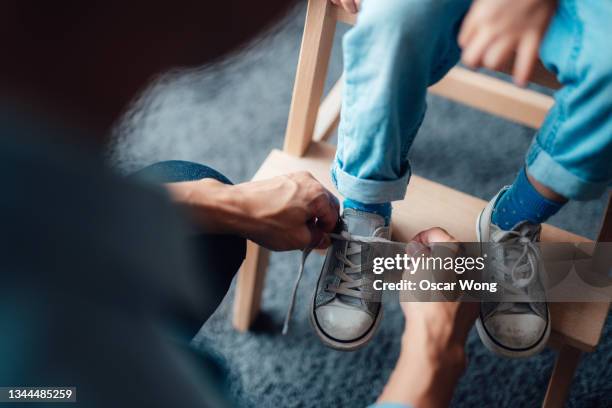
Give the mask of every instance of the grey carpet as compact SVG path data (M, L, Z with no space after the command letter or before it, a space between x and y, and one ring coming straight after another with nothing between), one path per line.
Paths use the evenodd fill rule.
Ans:
M180 159L205 163L224 173L235 182L246 181L251 177L271 149L282 145L304 17L303 7L299 7L281 26L219 66L171 72L157 79L117 126L109 154L111 161L125 173L159 160ZM398 306L390 302L385 305L385 318L376 338L364 349L348 354L324 348L316 339L307 322L307 308L322 260L320 256L311 257L300 292L292 331L286 338L279 334L298 260L298 253L273 254L264 292L263 313L254 332L239 335L229 326L233 288L215 314L205 325L194 341L198 346L213 349L227 362L232 393L243 407L291 407L364 406L374 401L386 381L397 354L403 322ZM436 97L430 97L428 114L411 152L411 162L415 173L487 200L504 184L510 183L518 170L534 131ZM467 344L470 365L455 394L454 406L538 406L542 399L554 356L550 350L528 360L507 360L488 354L473 331ZM612 323L610 319L597 352L585 356L573 385L569 403L573 407L612 406ZM550 223L593 238L605 203L602 199L586 203L569 203ZM341 72L340 37L337 35L329 78L337 78Z

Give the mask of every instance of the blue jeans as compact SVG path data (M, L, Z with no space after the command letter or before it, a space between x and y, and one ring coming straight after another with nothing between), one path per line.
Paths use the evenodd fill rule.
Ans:
M407 155L426 112L426 88L441 79L460 59L460 51L456 39L463 18L472 0L365 0L357 23L343 38L345 74L342 114L338 135L338 147L332 170L332 177L339 192L347 198L370 204L400 200L404 197L411 172ZM612 48L609 43L612 2L600 1L561 0L541 46L540 56L545 66L556 75L563 88L555 94L555 104L526 155L527 170L535 179L567 198L585 200L598 197L607 189L612 179Z
M246 255L246 239L231 235L203 233L196 230L191 241L192 249L198 263L202 268L202 275L206 278L207 290L207 298L201 300L207 311L206 317L211 316L221 302L228 291L233 277L238 270ZM228 178L219 172L207 166L191 162L176 160L157 162L138 171L131 176L154 184L169 183L192 181L208 178L215 179L225 184L233 184Z
M156 163L148 166L133 174L133 176L155 183L169 183L189 181L194 181L207 178L215 179L225 184L233 184L228 178L216 170L204 165L192 162L177 160L169 160Z

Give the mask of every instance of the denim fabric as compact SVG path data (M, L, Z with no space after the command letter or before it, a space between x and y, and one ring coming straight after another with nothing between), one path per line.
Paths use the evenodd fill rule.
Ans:
M529 173L536 179L567 198L582 200L597 198L609 186L612 179L612 49L610 42L612 15L612 2L601 1L562 0L540 49L540 57L547 68L557 74L558 81L565 86L555 94L555 104L529 150L526 161Z
M193 181L208 178L213 178L225 184L233 184L227 177L215 170L207 166L192 162L176 160L164 161L153 164L135 173L134 177L142 178L155 183L169 183L187 181Z
M471 0L366 0L363 4L357 23L345 36L343 41L345 68L342 115L338 137L338 148L332 170L332 177L340 193L348 198L365 203L378 203L403 199L410 176L410 168L407 155L422 121L426 108L425 98L427 87L442 78L458 61L460 52L456 39L461 22L470 5ZM562 0L541 47L541 57L546 67L557 75L564 88L557 92L555 105L529 151L526 160L529 172L539 181L568 198L589 199L600 195L610 183L612 175L612 48L606 43L609 23L612 19L612 3Z
M228 290L234 275L242 263L246 255L246 240L241 237L232 235L203 233L195 227L194 228L191 241L193 252L199 261L199 265L203 265L202 276L206 277L208 292L206 303L212 306L211 314L218 307ZM206 178L212 178L226 184L233 184L230 180L219 172L207 166L187 161L171 160L156 163L140 170L131 176L155 184L198 180Z
M192 345L192 338L219 305L244 257L246 241L236 237L209 237L210 247L204 247L206 236L195 244L202 245L192 250L183 220L169 201L158 193L117 175L105 167L102 154L74 141L87 139L76 131L74 140L61 140L63 121L54 127L26 111L21 116L0 114L0 227L0 384L69 384L78 388L80 406L92 407L233 407L227 376L213 354Z

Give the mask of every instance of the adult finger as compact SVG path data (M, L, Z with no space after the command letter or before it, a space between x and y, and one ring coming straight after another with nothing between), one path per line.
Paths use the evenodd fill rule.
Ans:
M434 227L429 229L419 232L412 240L422 244L428 246L433 243L442 242L457 242L457 240L445 230L439 227Z
M331 202L333 206L339 214L340 208L340 203L338 199L334 194L330 193L329 192Z
M319 228L317 226L314 221L307 222L307 227L310 236L308 246L315 248L319 248L324 242L326 234Z
M325 232L331 232L335 230L338 221L339 213L339 204L335 203L332 193L326 192L326 193L318 196L314 204L314 215L316 218L316 226Z
M321 239L316 247L318 249L324 249L328 248L331 244L331 239L327 233L323 233L322 237Z
M315 224L312 220L307 223L293 231L293 239L291 240L293 248L290 249L298 249L302 250L308 247L312 247L317 245L322 236L314 237L315 230L310 226Z

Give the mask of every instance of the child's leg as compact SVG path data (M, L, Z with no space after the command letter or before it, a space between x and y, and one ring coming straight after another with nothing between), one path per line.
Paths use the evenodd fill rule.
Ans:
M612 19L612 2L586 2L562 0L557 13L552 21L541 48L540 55L545 65L556 74L563 87L555 96L556 102L528 152L526 160L528 174L535 180L566 199L588 200L600 196L612 182L612 48L609 43L610 23ZM499 199L493 218L494 223L504 229L510 229L520 221L527 220L533 223L541 223L560 208L565 200L553 199L535 183L529 183L524 175L519 175L512 187Z
M346 198L342 230L352 236L390 238L389 220L391 211L390 201L403 199L410 174L407 154L425 111L425 98L427 86L442 77L459 58L459 49L455 41L459 23L471 0L364 0L356 26L344 37L345 85L337 154L331 174L339 191ZM362 253L362 245L335 240L329 250L317 284L311 318L316 332L325 344L344 350L351 350L364 345L372 338L381 320L381 293L370 289L374 278L369 251Z
M556 102L526 156L527 169L522 171L509 189L505 189L488 204L479 216L477 233L481 241L512 245L539 241L540 224L561 208L566 199L590 199L598 196L608 187L612 178L612 49L609 45L609 25L612 20L612 2L585 2L578 0L561 0L540 50L541 58L546 66L553 71L564 86L555 96ZM526 303L496 302L481 303L481 314L476 326L485 346L508 357L526 357L542 350L550 334L550 313L546 302L535 301ZM503 258L491 259L493 271L505 271L503 280L509 279L515 287L527 293L545 293L537 276L540 253L526 244L522 253L507 252ZM514 276L516 271L521 271L520 275Z
M365 0L356 25L347 33L343 41L345 72L343 103L336 158L331 175L340 193L347 199L346 206L390 216L390 201L403 199L410 175L410 168L407 158L408 151L420 125L426 108L425 98L427 87L441 78L459 60L460 50L456 42L456 35L463 16L469 7L471 0L449 1L425 0Z

